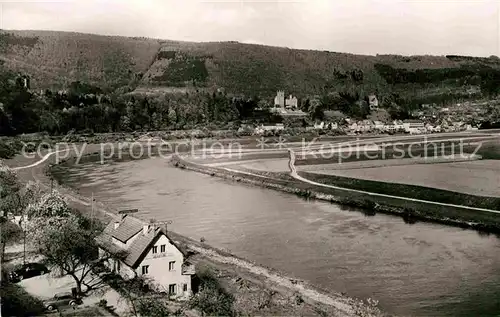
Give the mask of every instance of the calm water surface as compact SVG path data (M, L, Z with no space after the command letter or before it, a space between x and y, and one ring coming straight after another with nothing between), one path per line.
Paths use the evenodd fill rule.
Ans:
M401 218L387 215L366 216L361 212L322 202L306 201L292 195L230 182L204 175L172 168L161 158L148 159L102 165L87 163L74 167L67 167L57 173L69 185L79 188L81 193L89 196L93 192L97 200L125 209L138 208L142 219L173 220L172 230L195 239L203 237L214 247L230 249L234 254L277 269L297 278L303 279L324 288L362 298L372 297L379 300L382 308L391 313L416 316L500 316L500 239L492 235L481 235L473 231L426 223L406 224Z

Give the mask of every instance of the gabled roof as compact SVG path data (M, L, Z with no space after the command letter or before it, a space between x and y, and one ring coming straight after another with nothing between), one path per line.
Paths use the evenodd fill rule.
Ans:
M140 263L149 250L152 245L156 242L163 232L158 228L150 228L146 234L142 234L136 239L134 241L131 245L127 250L128 252L127 257L123 260L126 264L134 268Z
M151 248L161 236L165 236L169 241L173 245L179 250L184 257L187 256L183 249L178 246L174 241L169 238L165 231L161 228L150 228L146 234L142 234L136 239L134 241L128 249L127 248L128 254L124 260L124 264L125 263L133 268L137 268L147 254Z
M136 218L129 216L124 216L118 228L114 230L114 222L111 222L105 229L102 235L96 239L100 247L114 254L120 253L125 251L123 262L127 265L135 269L142 261L152 246L161 236L165 236L169 241L173 245L182 253L184 257L187 257L186 251L169 238L164 229L157 227L150 226L146 234L142 234L143 227L146 223ZM126 236L125 233L129 233L132 232L136 232L131 236L135 236L137 233L141 232L138 236L127 249L121 248L112 242L112 237L122 241L116 237L117 233L122 236ZM126 230L120 230L125 223L129 224ZM135 228L139 228L138 232Z
M125 215L121 220L119 225L117 229L114 229L114 222L110 223L105 229L105 232L120 241L125 243L131 238L141 231L145 223L140 220L136 218Z

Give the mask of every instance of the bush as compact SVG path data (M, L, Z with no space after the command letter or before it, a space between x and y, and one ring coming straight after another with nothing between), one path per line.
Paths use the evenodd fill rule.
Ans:
M0 158L7 159L8 159L14 156L17 152L12 146L4 141L1 141L0 139Z
M233 304L235 300L233 295L227 292L222 286L211 270L207 269L204 269L196 273L196 278L199 285L198 293L193 296L190 301L190 307L200 310L203 314L211 316L236 316L233 308ZM193 287L194 291L197 287Z

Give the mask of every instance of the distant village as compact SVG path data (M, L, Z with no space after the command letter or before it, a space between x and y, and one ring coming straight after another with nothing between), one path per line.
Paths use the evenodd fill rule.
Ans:
M317 121L312 125L304 126L306 130L330 131L332 130L341 132L346 134L385 133L391 134L395 133L424 134L444 132L470 131L479 129L479 123L487 119L486 115L488 102L479 103L465 102L446 107L440 107L428 104L421 105L420 109L411 113L411 119L403 120L391 120L387 118L384 120L376 119L356 120L345 116L338 111L326 111L331 119L322 121ZM298 108L298 98L291 94L285 98L285 91L277 91L271 112L279 115L284 118L305 118L308 114ZM254 128L254 134L264 134L269 132L273 132L286 129L285 124L279 123L277 124L262 125ZM372 114L385 111L379 108L379 102L377 96L373 94L368 97L370 110ZM316 99L310 103L318 102ZM377 117L375 114L369 117Z

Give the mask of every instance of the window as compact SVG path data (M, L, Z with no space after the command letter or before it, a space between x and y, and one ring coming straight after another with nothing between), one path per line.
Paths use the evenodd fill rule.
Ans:
M183 292L187 292L188 288L187 290L187 284L183 284Z
M169 287L169 294L171 295L175 295L176 293L176 284L170 284Z
M169 271L173 271L174 269L175 261L170 261L169 264Z
M166 246L165 245L161 245L160 248L160 252L163 252L161 253L165 252L166 248Z
M156 254L158 252L157 248L158 250L157 246L153 246L152 251L153 254Z
M143 266L142 267L142 274L148 274L149 265L145 265Z

